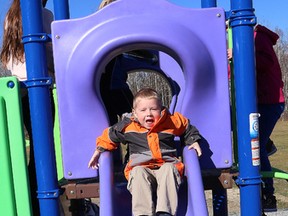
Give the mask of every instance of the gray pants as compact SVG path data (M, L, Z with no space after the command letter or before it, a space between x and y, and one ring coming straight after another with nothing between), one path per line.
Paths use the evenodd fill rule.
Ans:
M175 215L176 213L178 201L178 195L177 193L181 182L181 178L179 173L175 166L171 163L166 163L158 169L151 169L140 166L134 167L130 173L127 189L129 190L132 195L132 210L134 216L145 215L154 216L156 212L166 212ZM156 194L157 198L157 203L155 208L154 200Z

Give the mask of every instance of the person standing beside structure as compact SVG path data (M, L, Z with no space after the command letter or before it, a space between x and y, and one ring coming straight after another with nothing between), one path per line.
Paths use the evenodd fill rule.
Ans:
M260 149L261 167L261 171L271 171L271 166L266 149L266 145L272 132L284 109L285 105L285 99L283 89L282 73L278 59L273 47L279 38L277 34L264 26L258 24L254 29L255 47L257 90L257 101L258 111L260 115L259 122L259 133ZM277 210L277 202L274 195L273 178L264 178L263 183L262 196L263 194L262 205L263 210L267 212Z

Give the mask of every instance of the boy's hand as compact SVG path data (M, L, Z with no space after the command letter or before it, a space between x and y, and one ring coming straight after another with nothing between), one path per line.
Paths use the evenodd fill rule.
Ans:
M94 152L94 153L91 158L88 164L88 168L97 169L99 168L99 164L98 162L101 152L96 149Z
M195 149L197 153L197 154L199 158L202 154L202 151L198 142L195 142L189 146L188 149L188 150Z

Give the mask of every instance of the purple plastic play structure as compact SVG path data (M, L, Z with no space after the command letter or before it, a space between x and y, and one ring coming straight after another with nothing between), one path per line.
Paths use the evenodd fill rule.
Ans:
M52 33L59 107L59 115L64 175L67 180L97 177L98 173L87 168L88 162L95 148L96 137L109 125L107 114L101 99L99 84L105 65L116 56L124 52L140 49L158 50L160 65L163 72L180 86L180 91L178 95L175 110L181 112L190 119L192 124L197 126L204 138L201 144L204 152L199 161L195 153L184 149L183 156L186 168L187 185L180 189L180 194L178 215L208 215L201 174L201 170L220 169L230 168L232 164L232 154L229 97L226 46L225 15L223 10L219 8L197 9L189 9L180 7L163 0L146 0L144 6L142 0L121 0L111 4L92 15L81 19L55 21L52 25ZM100 214L105 216L112 215L131 215L130 196L124 185L113 184L113 166L111 154L106 152L101 156L99 174L100 182Z

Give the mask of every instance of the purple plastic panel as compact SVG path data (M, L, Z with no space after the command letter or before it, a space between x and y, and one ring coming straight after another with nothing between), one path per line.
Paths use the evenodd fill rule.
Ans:
M232 166L232 159L228 81L226 46L225 18L223 9L219 8L201 9L191 9L179 7L164 0L146 0L144 4L142 0L119 0L90 16L81 19L56 21L52 25L52 34L58 98L64 174L65 178L72 179L94 177L97 173L87 168L88 162L94 150L96 138L108 124L105 108L102 104L99 88L100 77L104 67L112 58L121 53L135 49L155 49L161 51L161 66L164 72L178 83L181 89L176 109L191 119L192 124L197 126L207 142L203 142L204 154L200 161L202 168L226 168ZM167 54L173 57L179 64L175 64Z

